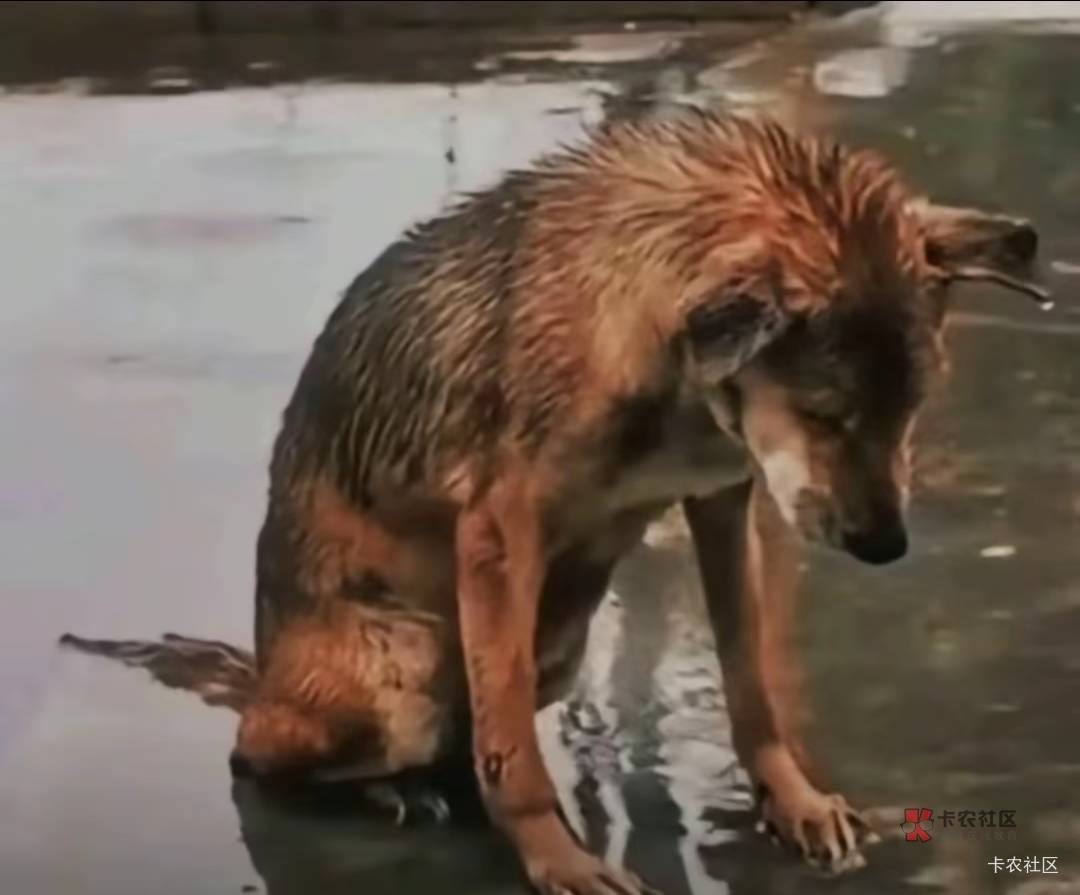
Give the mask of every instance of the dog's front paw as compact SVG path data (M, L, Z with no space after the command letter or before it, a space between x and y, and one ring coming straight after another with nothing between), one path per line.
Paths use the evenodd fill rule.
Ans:
M555 814L551 812L520 821L513 827L514 837L519 845L525 870L533 889L542 895L661 895L629 872L612 867L583 849L575 840Z
M861 868L866 864L861 848L880 840L866 820L840 795L822 793L808 785L773 791L764 786L760 807L761 813L759 829L784 843L795 847L805 861L815 868L834 874Z
M630 872L612 867L583 850L577 849L573 854L560 857L558 861L542 859L529 863L526 870L533 888L542 895L660 895L655 890L648 887Z

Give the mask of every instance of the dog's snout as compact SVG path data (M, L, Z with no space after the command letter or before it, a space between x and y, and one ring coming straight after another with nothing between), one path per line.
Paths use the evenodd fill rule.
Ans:
M869 531L845 532L843 536L844 547L851 555L864 562L877 565L889 563L901 558L906 554L908 547L908 538L905 528L901 525L893 525L888 527Z

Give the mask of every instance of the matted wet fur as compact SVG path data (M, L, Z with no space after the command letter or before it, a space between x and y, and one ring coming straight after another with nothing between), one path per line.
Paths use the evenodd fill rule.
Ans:
M532 885L547 893L637 893L643 884L585 852L562 822L534 732L535 710L562 695L581 661L590 617L605 592L613 565L664 508L684 500L716 635L739 754L758 784L764 821L809 860L835 870L857 865L868 828L842 798L816 789L799 763L769 694L775 642L769 609L779 590L794 586L799 538L820 539L869 562L889 562L905 552L909 446L915 415L942 360L946 291L952 279L991 279L1040 297L1021 277L1037 243L1031 225L1010 218L936 206L911 193L881 158L776 125L689 112L676 120L610 124L406 234L357 277L319 336L287 409L271 463L268 512L258 541L255 659L226 646L174 638L157 645L68 640L148 668L166 683L183 684L241 712L234 764L269 779L285 775L376 780L469 753L490 815L513 841Z

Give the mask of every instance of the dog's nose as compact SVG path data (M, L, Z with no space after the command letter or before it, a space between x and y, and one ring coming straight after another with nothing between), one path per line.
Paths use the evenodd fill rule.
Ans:
M845 532L843 536L844 547L851 555L864 562L877 565L889 563L899 559L906 554L908 547L908 539L906 531L901 525L867 532Z

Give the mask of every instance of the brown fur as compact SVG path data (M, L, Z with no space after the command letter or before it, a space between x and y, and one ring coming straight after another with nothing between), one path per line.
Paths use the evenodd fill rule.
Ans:
M258 544L257 676L243 707L236 754L261 775L310 770L380 777L469 749L490 814L516 845L532 883L545 892L639 891L639 882L584 853L562 824L532 726L536 709L559 695L580 662L590 615L605 591L612 566L665 507L685 498L720 647L740 754L762 786L766 818L810 857L836 867L853 860L861 833L857 818L838 797L824 796L807 781L771 705L768 593L792 582L794 531L829 541L874 562L902 551L908 444L916 411L941 357L940 331L950 265L971 255L969 228L935 218L880 158L764 124L691 113L677 121L612 124L404 236L355 280L318 339L287 410L272 462L268 513Z

